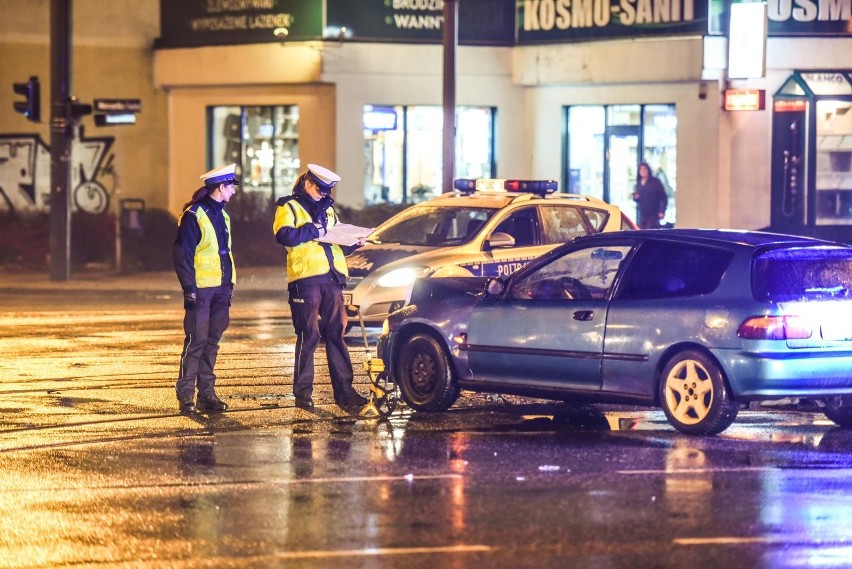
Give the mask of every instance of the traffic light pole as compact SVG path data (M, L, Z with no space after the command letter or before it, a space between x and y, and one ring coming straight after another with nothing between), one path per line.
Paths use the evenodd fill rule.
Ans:
M443 48L443 177L443 192L452 192L454 183L455 149L455 136L456 132L455 115L456 102L455 91L456 65L455 58L458 35L457 30L457 24L458 4L457 0L444 0Z
M68 103L70 95L71 27L72 0L51 0L50 19L51 43L51 86L50 125L51 183L50 196L49 273L50 279L56 281L67 281L70 277L71 203L70 193L71 165L71 154L73 138L73 126Z

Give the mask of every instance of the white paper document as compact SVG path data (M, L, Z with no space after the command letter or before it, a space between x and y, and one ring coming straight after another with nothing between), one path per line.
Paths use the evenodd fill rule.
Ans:
M367 228L343 223L339 223L327 229L329 231L323 236L316 239L320 242L335 244L346 246L351 246L356 244L361 237L365 237L374 230L371 228Z

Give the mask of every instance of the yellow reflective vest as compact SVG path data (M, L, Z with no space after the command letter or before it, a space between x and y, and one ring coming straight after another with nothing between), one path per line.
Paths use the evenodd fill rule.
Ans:
M323 245L315 240L304 242L292 247L286 246L287 256L287 273L289 282L309 277L323 275L330 271L329 262ZM273 225L273 234L277 234L282 227L290 227L297 228L307 224L312 224L313 220L305 208L297 200L293 199L277 207ZM348 271L342 249L337 244L325 245L331 248L334 267L343 277L348 277ZM334 210L331 206L327 210L328 219L327 228L332 227L338 223Z
M221 286L223 277L217 237L213 224L203 207L190 206L184 213L194 214L201 232L201 239L195 250L194 263L196 286L202 288ZM236 270L231 249L232 245L230 220L228 215L223 209L222 213L228 232L228 254L231 264L231 284L236 284Z

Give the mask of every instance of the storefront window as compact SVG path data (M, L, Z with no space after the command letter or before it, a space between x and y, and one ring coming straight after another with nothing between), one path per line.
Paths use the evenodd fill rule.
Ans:
M676 139L677 120L674 105L615 105L611 106L576 106L566 108L567 133L564 186L571 192L594 196L619 206L631 219L636 220L636 209L632 197L639 163L648 161L654 175L660 179L669 195L669 204L664 222L673 225L675 221Z
M209 147L208 166L212 168L222 164L235 162L241 175L242 185L239 200L249 200L267 204L282 196L289 194L299 173L298 136L298 106L221 106L209 108L208 122L209 132Z
M604 183L604 155L605 111L603 106L580 106L570 108L568 123L570 145L569 149L568 192L593 196L603 199Z
M818 100L816 104L816 161L817 223L821 225L852 225L852 103L833 100Z
M674 225L676 212L674 196L675 189L677 156L676 136L677 120L674 106L668 105L645 105L643 111L643 136L644 158L649 164L655 176L659 178L667 192L669 199L664 223Z
M443 146L443 109L437 106L397 106L391 107L365 106L363 115L365 175L364 192L366 203L415 203L442 194ZM460 107L457 112L455 177L491 177L493 173L494 142L493 137L494 110L490 108Z

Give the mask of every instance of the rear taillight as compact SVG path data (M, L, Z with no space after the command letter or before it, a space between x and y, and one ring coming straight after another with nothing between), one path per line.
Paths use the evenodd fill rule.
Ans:
M812 325L808 318L798 316L755 316L747 319L740 325L737 332L738 336L745 339L764 340L775 340L806 339L812 337Z

